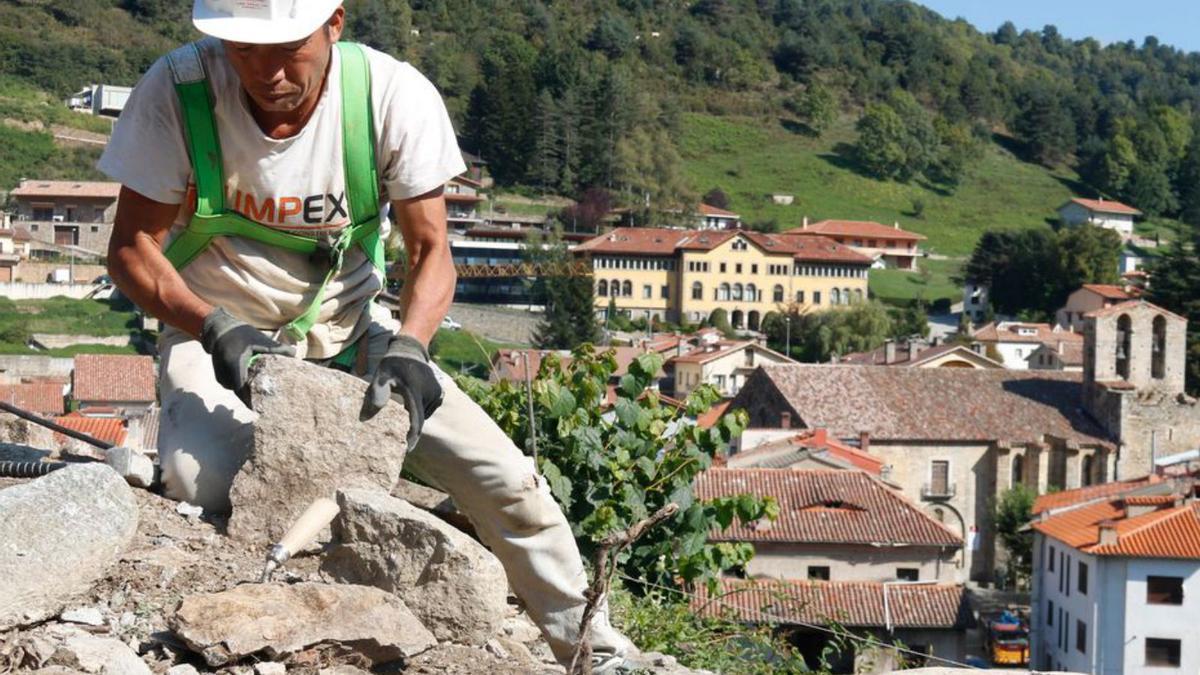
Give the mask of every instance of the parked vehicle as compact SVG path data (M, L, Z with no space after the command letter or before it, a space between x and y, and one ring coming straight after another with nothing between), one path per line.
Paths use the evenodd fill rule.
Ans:
M441 323L441 328L449 330L454 330L456 331L462 329L462 324L447 315L443 319Z
M1028 624L1007 610L998 617L987 623L986 642L987 650L993 664L1011 666L1026 666L1029 662L1029 639Z

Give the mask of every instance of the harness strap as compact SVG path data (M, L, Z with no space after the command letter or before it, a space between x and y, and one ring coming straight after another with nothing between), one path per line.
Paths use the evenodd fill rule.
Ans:
M223 162L213 110L213 100L198 48L194 43L174 50L167 58L180 102L196 187L196 211L188 225L168 246L164 254L176 269L182 269L204 251L216 236L238 236L309 255L326 248L321 241L265 226L225 208ZM382 275L385 268L383 241L380 235L379 198L370 92L370 74L365 52L359 44L340 42L336 45L341 59L342 133L344 179L351 221L327 246L330 268L305 310L283 328L295 339L302 339L316 323L329 283L341 272L346 250L358 244Z

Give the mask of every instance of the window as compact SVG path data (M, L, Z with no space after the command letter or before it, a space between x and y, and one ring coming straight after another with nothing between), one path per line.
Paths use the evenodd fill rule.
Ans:
M1078 561L1077 586L1078 593L1085 594L1088 592L1088 565L1082 561Z
M805 291L801 290L795 292L796 302L799 304L803 304L805 301Z
M747 348L744 352L744 366L749 368L753 368L755 364L755 353L753 348Z
M1070 557L1067 557L1063 566L1063 581L1065 582L1063 585L1064 590L1063 591L1066 597L1070 597L1071 577Z
M757 288L755 284L751 283L746 286L745 297L746 300L752 302L758 302L759 298Z
M915 568L897 568L896 575L896 579L902 581L910 581L912 582L919 581L919 569Z
M783 286L776 284L773 289L773 301L777 303L782 303L784 300L784 290Z
M830 580L830 566L809 566L807 571L809 580L821 580L826 581Z
M1131 345L1131 335L1132 329L1130 316L1124 314L1119 317L1117 324L1117 333L1115 359L1117 374L1123 379L1128 380L1130 375Z
M1146 637L1145 642L1145 666L1161 666L1178 667L1182 664L1180 658L1181 650L1181 640L1175 639L1152 638Z
M1055 607L1053 601L1048 601L1047 612L1047 626L1054 626L1054 615Z
M1183 577L1147 576L1147 591L1146 600L1147 604L1174 605L1183 605Z
M833 288L830 293L830 304L837 305L841 303L841 295L839 289Z
M751 264L751 273L757 275L758 273L758 265L756 264Z
M821 291L813 291L813 299L812 304L817 305L821 304Z
M660 297L663 299L669 299L670 295L669 286L667 285L662 285L660 289Z
M610 283L610 295L613 297L619 297L621 285L619 280L613 279Z
M703 285L697 281L692 284L691 298L694 300L703 300Z
M735 283L732 288L732 294L731 298L735 301L741 301L743 298L743 293L744 289L741 283Z
M602 297L606 297L608 294L608 284L607 280L601 279L598 283L597 294Z
M717 300L724 301L730 300L731 294L730 284L726 283L721 283L717 290Z
M90 231L93 233L98 233L99 231L99 227L95 225L94 225L90 227Z
M725 385L725 375L715 375L715 385L718 390L723 390Z
M1085 622L1081 620L1076 620L1076 632L1075 647L1078 652L1086 654L1087 634L1087 626Z
M627 280L622 283L622 292L625 297L632 297L633 292L632 289L632 285L631 281Z
M643 284L643 290L642 295L643 299L649 299L653 297L653 290L652 285L648 284Z
M746 240L738 238L731 244L731 249L737 251L742 251L747 250L748 246Z
M737 274L741 274L742 272L743 265L740 263L736 263L735 266L735 273Z
M1156 379L1165 379L1166 326L1166 319L1161 315L1154 318L1152 325L1152 334L1153 338L1152 349L1152 377Z
M932 460L930 468L930 493L934 495L945 495L949 494L949 460Z
M721 273L725 273L727 269L727 264L723 262L719 264L719 272Z
M1055 549L1054 545L1049 547L1048 568L1049 572L1055 572Z
M53 219L54 209L52 206L34 206L32 209L32 220L36 220L49 221Z
M31 224L30 226L30 230L33 231L38 231L38 229L39 229L37 224Z

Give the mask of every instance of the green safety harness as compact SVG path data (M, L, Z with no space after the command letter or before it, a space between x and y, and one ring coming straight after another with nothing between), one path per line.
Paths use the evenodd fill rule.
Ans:
M238 236L308 255L326 253L331 266L306 309L283 328L296 340L303 339L315 324L329 283L341 271L346 251L354 245L359 245L377 269L384 272L384 249L380 234L379 192L374 147L374 130L370 102L370 76L365 51L356 43L337 42L341 63L342 139L345 184L351 222L333 240L322 240L293 234L262 225L226 207L223 162L213 109L213 99L197 46L193 43L172 51L167 57L181 105L187 143L192 163L196 193L196 210L185 229L169 243L164 253L174 267L180 271L206 249L215 237ZM353 348L334 358L335 362L354 359Z

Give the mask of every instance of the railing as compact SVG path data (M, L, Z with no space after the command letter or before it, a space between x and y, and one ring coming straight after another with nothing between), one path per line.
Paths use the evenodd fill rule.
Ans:
M922 499L930 500L937 499L946 499L953 498L956 494L956 484L952 483L948 483L943 485L934 485L926 482L921 489L921 495Z

